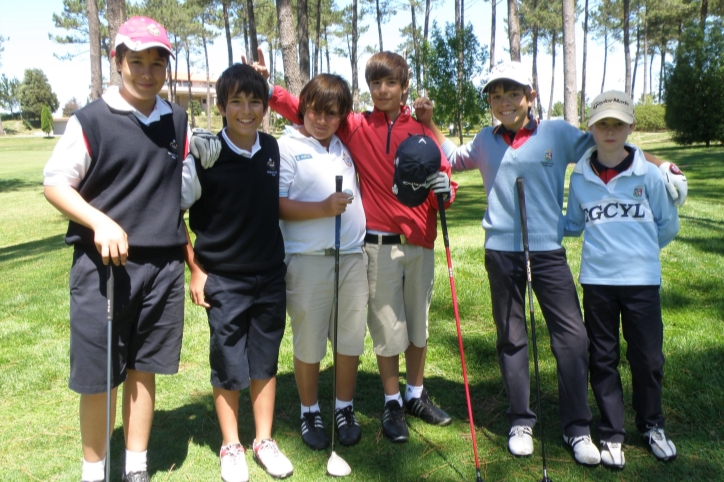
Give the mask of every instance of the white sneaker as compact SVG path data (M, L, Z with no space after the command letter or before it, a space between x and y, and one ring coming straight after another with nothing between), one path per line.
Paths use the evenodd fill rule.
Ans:
M591 440L590 435L586 435L574 437L569 437L563 434L563 439L573 450L575 460L579 463L585 465L598 465L601 461L601 456L599 450Z
M221 447L220 455L221 477L224 482L247 482L249 479L248 469L246 461L244 447L240 444L231 444Z
M288 458L281 453L275 440L269 439L265 439L258 442L254 439L253 446L254 456L258 462L266 471L271 476L277 478L284 478L293 474L293 467Z
M600 453L601 461L603 465L610 468L621 469L625 468L625 457L623 452L621 443L602 441L600 443L601 448Z
M664 429L655 426L653 427L649 427L647 431L643 435L644 439L646 439L651 448L652 452L658 459L663 461L672 460L677 456L676 448L673 442L667 439L664 433Z
M508 448L511 454L518 456L530 456L533 452L532 427L520 425L512 426L509 433Z

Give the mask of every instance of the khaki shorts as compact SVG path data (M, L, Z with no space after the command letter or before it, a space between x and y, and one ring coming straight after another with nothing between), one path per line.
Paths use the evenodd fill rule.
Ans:
M291 322L293 336L294 356L302 362L311 364L320 362L325 356L327 345L327 339L332 340L334 316L334 256L292 254L288 259L288 266L286 278L287 288L287 309ZM362 253L340 255L338 306L338 334L337 345L338 353L348 356L358 356L363 353L366 330L366 311L369 295L367 279L367 255Z
M369 260L368 267L369 295L368 326L373 342L375 354L383 356L395 356L405 351L410 343L421 348L426 346L428 334L428 313L432 295L434 276L434 251L416 245L379 245L368 243L365 247Z

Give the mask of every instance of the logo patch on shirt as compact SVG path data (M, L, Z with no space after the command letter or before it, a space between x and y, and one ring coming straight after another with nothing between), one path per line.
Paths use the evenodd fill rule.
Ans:
M270 175L275 177L277 174L275 164L276 166L275 161L271 158L269 158L267 162L267 166L269 170L267 170L267 174L271 174Z
M643 196L643 187L641 186L637 186L634 188L633 195L634 197L639 198Z
M179 159L178 158L178 146L175 139L173 139L170 144L168 148L168 155L172 157L175 160Z
M345 153L343 153L342 157L345 164L349 167L353 166L352 165L352 159Z
M544 153L544 160L540 163L545 167L552 167L553 165L553 157L552 150L546 150Z
M299 154L295 156L294 156L297 161L312 159L312 155L307 153L308 154Z

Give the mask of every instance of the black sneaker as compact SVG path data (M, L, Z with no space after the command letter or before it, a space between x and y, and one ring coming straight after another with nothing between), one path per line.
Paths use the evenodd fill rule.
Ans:
M361 429L354 414L354 410L352 404L342 409L336 409L335 412L336 426L340 444L344 446L351 446L357 444L361 438Z
M150 478L147 471L140 471L136 472L132 472L124 475L122 481L123 482L150 482Z
M445 426L451 424L451 417L433 403L429 397L427 391L423 388L421 396L404 402L407 412L419 418L429 424L440 426Z
M406 443L409 439L409 433L405 419L404 411L397 400L391 400L386 403L381 419L383 432L384 436L394 443Z
M301 432L303 441L311 448L315 450L319 450L326 449L329 444L329 440L323 426L321 415L319 411L309 412L304 413L301 419Z

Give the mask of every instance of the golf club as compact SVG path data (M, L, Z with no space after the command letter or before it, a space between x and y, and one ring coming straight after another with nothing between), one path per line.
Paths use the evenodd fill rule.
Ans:
M332 476L339 477L347 476L351 473L351 469L347 462L336 454L335 449L336 438L335 437L336 421L335 416L336 394L336 368L337 346L338 308L339 274L339 257L340 243L341 221L341 213L335 217L335 239L334 254L335 258L334 281L333 318L333 338L332 342L333 356L332 383L332 440L331 445L332 449L330 457L327 464L327 473ZM335 176L337 194L342 191L343 176Z
M461 328L452 263L449 245L449 241L443 197L441 193L437 197L445 249L446 253L453 305L457 331L458 340L462 366L463 377L466 396L467 406L476 470L477 482L483 482L479 462L473 416L466 366Z
M110 458L111 436L111 405L112 383L112 329L114 310L114 277L111 260L107 266L107 283L106 287L107 309L107 384L106 415L106 447L105 470L105 480L110 482Z
M534 315L533 298L530 257L528 241L528 231L524 187L524 179L518 176L516 183L520 212L523 245L527 283L529 311L533 349L537 398L538 421L541 434L541 446L543 466L543 477L540 482L552 482L547 473L547 468L545 450L545 442L543 418L542 415L538 357Z

